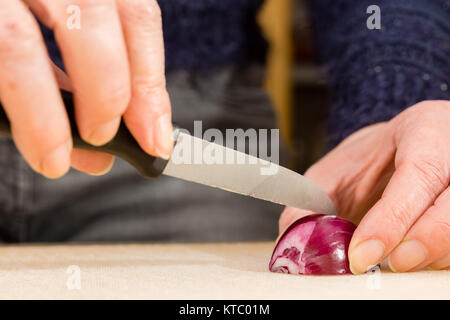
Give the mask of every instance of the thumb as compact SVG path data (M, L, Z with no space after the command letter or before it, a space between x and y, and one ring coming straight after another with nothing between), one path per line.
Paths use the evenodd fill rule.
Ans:
M366 272L371 267L381 262L400 242L414 223L435 200L440 193L445 189L449 182L446 167L437 161L433 162L421 160L410 160L398 165L380 200L372 207L364 217L353 235L349 248L350 267L353 273L357 274Z

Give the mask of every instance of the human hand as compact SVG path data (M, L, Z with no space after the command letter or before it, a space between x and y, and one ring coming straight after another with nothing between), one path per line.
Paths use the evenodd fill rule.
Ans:
M359 224L352 238L349 248L349 257L352 272L358 274L377 264L387 257L391 269L396 272L415 271L427 266L436 269L450 268L450 101L425 101L408 108L390 121L373 125L362 129L350 136L318 162L308 169L305 175L315 182L327 192L335 204L339 215ZM280 234L295 220L312 212L287 207L283 212L279 222Z
M164 49L160 8L155 0L8 0L0 2L0 98L10 122L14 141L25 159L34 170L50 178L61 177L72 166L79 170L94 174L102 173L112 166L113 156L97 152L73 149L69 121L59 94L58 83L65 82L74 92L76 121L80 135L85 141L94 145L103 145L115 136L122 117L139 144L147 153L168 159L173 146L170 101L165 85L164 64ZM69 78L64 80L64 75L52 68L38 25L31 12L37 15L40 20L53 30L62 54ZM80 7L80 28L68 28L66 22L68 16L65 11L71 4Z

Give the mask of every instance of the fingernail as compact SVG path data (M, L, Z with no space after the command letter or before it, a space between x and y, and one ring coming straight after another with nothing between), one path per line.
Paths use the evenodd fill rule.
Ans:
M169 159L172 151L173 145L173 129L170 115L163 115L157 120L157 124L154 128L154 137L155 149L158 156L164 159Z
M102 170L98 172L89 173L90 175L95 176L101 176L106 174L111 170L113 166L115 161L115 157L111 157L111 160L109 164Z
M392 271L397 272L405 272L410 270L422 263L426 259L428 252L424 245L420 242L416 240L409 240L401 243L390 255L388 261L390 267Z
M95 146L100 146L106 143L112 139L114 134L119 126L122 117L118 117L114 119L105 123L98 125L85 140L89 143Z
M41 163L41 172L46 178L54 179L62 176L69 170L70 166L70 155L72 147L72 140L70 140L54 150L45 156Z
M351 252L349 257L350 259L350 268L352 272L356 274L360 274L365 272L371 267L375 266L380 262L383 257L384 253L384 246L382 242L378 240L372 239L363 242L356 246Z
M440 259L434 262L430 265L430 268L435 270L448 269L450 266L450 253L447 254L447 255Z

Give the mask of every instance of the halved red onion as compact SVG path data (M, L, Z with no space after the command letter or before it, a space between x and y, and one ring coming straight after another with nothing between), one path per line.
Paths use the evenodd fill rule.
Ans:
M348 255L348 248L351 238L356 227L352 222L336 216L320 214L314 214L302 218L294 222L284 233L278 242L274 250L269 266L270 271L283 273L298 274L322 275L345 274L351 273L349 266Z

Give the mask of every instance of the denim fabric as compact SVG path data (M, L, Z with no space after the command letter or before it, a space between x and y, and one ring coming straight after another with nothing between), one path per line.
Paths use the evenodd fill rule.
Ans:
M94 177L72 170L63 178L56 180L48 180L32 171L23 160L10 139L0 138L0 238L5 242L104 241L234 241L275 239L277 231L277 220L282 210L281 206L164 176L154 180L147 180L138 175L134 169L118 158L111 172L104 176ZM276 128L276 122L269 99L261 88L262 68L257 65L246 69L227 68L211 72L206 76L180 71L169 74L167 81L172 103L174 122L190 131L194 120L203 120L203 128Z

